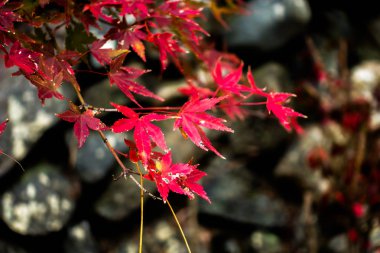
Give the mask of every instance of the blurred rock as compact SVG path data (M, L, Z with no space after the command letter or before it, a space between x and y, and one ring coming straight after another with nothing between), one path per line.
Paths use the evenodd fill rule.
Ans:
M80 178L86 182L92 183L97 181L104 177L106 173L110 170L112 166L115 162L115 159L112 154L108 150L102 140L96 132L91 132L85 144L81 149L77 150L77 153L75 167L79 174ZM125 144L124 145L123 136L114 134L112 132L107 132L106 135L107 139L112 146L122 152L126 152L127 148Z
M104 218L112 221L116 221L120 220L124 218L140 206L140 188L133 182L128 177L126 181L124 178L120 178L119 180L112 182L99 199L95 204L95 210L97 214ZM145 179L144 184L144 188L153 193L155 189L155 185ZM135 176L136 180L139 181L139 177ZM148 198L147 196L145 200Z
M276 167L274 174L279 177L284 176L294 177L300 180L301 184L309 189L314 190L317 196L324 193L330 189L330 182L322 176L322 163L318 165L320 167L313 167L313 152L321 149L327 154L329 154L333 144L340 146L346 145L349 139L348 133L338 124L332 121L331 121L322 126L315 125L305 129L305 131L288 150ZM344 156L335 155L333 160L329 161L329 167L332 171L343 169L346 162L346 160Z
M19 182L1 196L1 204L0 209L1 213L1 217L10 229L20 234L27 235L43 235L55 231L59 231L66 223L74 210L75 202L73 191L73 186L67 178L57 168L50 165L42 164L30 169L24 174Z
M98 248L97 244L91 233L90 226L88 222L86 221L82 221L82 222L70 228L69 229L67 238L65 242L65 252L68 253L95 253L100 252Z
M158 253L188 253L180 233L174 222L163 219L161 221L157 222L150 226L144 229L144 235L143 252ZM116 248L115 253L133 253L138 252L138 239L133 240L127 239L120 243Z
M27 253L26 251L16 246L8 244L8 243L0 241L0 252L3 253Z
M251 236L251 245L255 252L260 253L278 253L283 252L282 247L281 249L281 244L280 240L277 235L270 233L262 231L255 231Z
M232 161L228 161L217 158L212 161L207 170L208 176L203 181L203 185L213 204L210 204L204 201L200 200L200 212L212 215L220 216L235 221L268 227L285 226L289 220L289 214L284 203L269 190L265 190L259 186L259 182L255 180L248 170L238 163Z
M380 62L372 60L374 61L366 61L356 66L352 69L350 78L351 86L351 95L353 99L363 99L373 104L375 97L375 89L380 87Z
M328 243L328 248L332 250L333 252L338 253L342 253L349 252L349 242L346 234L341 234L332 238Z
M240 15L235 17L229 24L229 31L225 35L228 45L232 47L254 47L263 50L270 50L275 49L283 45L287 42L294 36L301 32L310 19L311 15L310 8L306 0L255 0L247 3L247 15Z
M65 110L67 103L54 99L49 99L45 100L45 106L42 107L37 95L37 90L23 76L16 76L12 77L11 74L17 69L5 69L1 67L0 84L0 122L9 117L10 121L5 132L0 139L0 146L3 151L11 155L18 160L24 159L29 150L48 128L52 126L58 119L54 114ZM0 159L0 175L6 172L15 163L9 159ZM69 87L64 85L60 88L65 97L71 98L73 94ZM3 66L1 59L0 66Z

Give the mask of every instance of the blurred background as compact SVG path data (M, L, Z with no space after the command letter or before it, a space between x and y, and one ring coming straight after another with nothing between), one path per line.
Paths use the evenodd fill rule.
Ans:
M245 62L245 69L251 66L257 85L271 90L291 92L297 95L290 106L309 117L298 121L304 129L303 134L287 133L274 118L266 115L265 108L252 108L252 115L243 121L228 121L235 134L208 133L215 146L227 159L223 160L209 152L205 153L173 131L171 125L162 124L176 161L184 162L193 159L208 175L202 182L213 204L198 198L189 202L186 197L173 194L169 198L183 227L194 253L279 253L283 252L338 253L380 252L380 12L373 1L261 0L245 1L245 13L225 17L226 29L211 16L206 28L213 36L216 48L237 54ZM42 108L34 88L23 77L10 77L12 72L0 63L0 111L1 121L7 116L11 121L0 141L0 148L14 157L23 165L25 172L13 161L4 155L0 156L0 253L60 252L65 253L137 253L140 216L139 188L129 180L112 180L120 174L120 170L98 135L91 135L82 149L78 150L72 131L72 125L58 120L54 115L65 110L64 104L49 99ZM168 207L159 201L146 197L144 220L144 252L161 253L178 253L187 252L181 236ZM186 83L173 65L159 78L159 61L156 57L148 67L153 73L140 81L147 85L159 82L153 89L168 101L176 101L177 89ZM110 100L117 103L125 102L123 96L110 89L107 81L92 75L78 73L78 79L88 102L107 107ZM122 139L110 134L106 137L115 146L126 151ZM65 96L74 97L70 90L64 90ZM146 188L154 192L154 186L147 183ZM105 116L105 121L112 120L112 116Z

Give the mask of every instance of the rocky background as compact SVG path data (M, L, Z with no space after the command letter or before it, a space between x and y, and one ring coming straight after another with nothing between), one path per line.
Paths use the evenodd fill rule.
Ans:
M168 140L178 161L186 161L193 157L209 175L202 182L212 201L211 205L200 199L189 201L183 196L171 195L171 201L183 226L193 251L197 253L237 253L250 252L269 253L292 252L375 252L380 245L380 159L379 110L380 88L380 12L372 1L268 0L246 1L247 14L228 18L229 27L226 32L217 22L211 22L209 28L217 39L217 47L234 52L253 68L257 84L270 89L292 92L298 95L294 107L309 118L300 122L306 131L301 135L289 134L274 120L258 108L248 120L231 123L235 133L231 135L213 135L213 143L228 158L224 161L212 154L203 152L171 131L171 126L165 126ZM139 189L129 180L113 180L120 170L98 136L91 136L82 149L77 150L70 124L58 121L54 114L63 111L62 104L49 100L42 109L34 88L21 77L9 77L12 72L1 67L0 84L0 116L8 115L10 124L1 139L0 147L21 162L25 171L5 156L0 156L0 253L34 253L51 252L74 253L134 253L138 250L139 212ZM144 252L161 253L188 252L167 206L150 198L146 198L145 209ZM101 106L111 100L117 103L123 103L123 97L113 93L102 81L89 79L87 75L79 75L79 81L85 88L86 100ZM175 92L185 81L170 69L160 81L159 95L170 100ZM114 146L124 148L119 139L109 134L108 139ZM144 82L149 83L156 80L147 78ZM149 190L154 191L154 186L146 185Z

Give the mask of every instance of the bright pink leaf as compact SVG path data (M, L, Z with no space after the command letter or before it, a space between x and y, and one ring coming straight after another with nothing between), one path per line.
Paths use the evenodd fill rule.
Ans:
M166 201L168 197L169 191L171 191L188 196L190 199L194 199L194 193L198 195L203 198L210 203L211 202L207 195L202 186L197 183L200 179L207 174L197 169L198 165L194 165L181 163L177 164L172 164L171 152L169 152L163 156L162 156L161 160L156 161L155 167L149 169L148 179L154 181L160 194L164 201Z
M140 95L153 98L163 102L163 99L152 92L140 84L132 80L137 78L149 70L143 70L130 67L120 67L118 70L109 72L109 77L111 85L114 84L132 101L136 104L140 106L139 104L132 94L132 92Z
M129 131L134 129L134 138L139 155L142 162L145 166L147 165L151 155L152 150L152 146L151 141L159 147L166 152L169 151L165 141L164 135L161 129L155 125L150 122L155 121L160 121L168 119L167 115L162 115L154 113L148 114L142 117L140 117L131 109L126 106L111 103L112 107L113 106L127 118L123 118L116 121L111 127L112 131L117 133Z
M3 134L4 130L5 131L8 121L8 119L6 120L1 123L0 124L0 135Z
M212 70L212 75L219 89L235 94L239 96L245 96L241 93L244 92L250 92L250 88L246 86L242 85L238 83L240 81L242 73L243 65L242 61L240 64L237 68L233 68L231 67L227 68L225 67L227 66L222 63L222 58L219 58L214 67L213 72ZM229 71L229 73L224 73L225 71Z
M183 69L179 59L179 54L181 53L185 53L186 51L181 48L176 40L173 39L174 35L173 34L168 32L163 32L165 33L149 34L147 40L151 42L158 47L158 48L160 55L161 69L163 72L166 68L168 64L168 55L171 56L172 61L176 64L177 68L182 71Z
M187 102L183 106L178 115L178 117L174 124L174 130L180 128L183 134L189 138L195 145L204 150L211 150L219 156L224 158L213 146L203 131L201 127L222 131L233 132L233 130L224 125L225 120L205 113L208 110L214 107L218 103L226 97L220 97L218 98L210 98L202 99L192 98Z
M285 107L284 104L287 103L290 98L296 95L289 93L271 92L267 93L257 87L254 80L252 73L249 71L247 75L248 81L251 87L251 93L257 95L261 96L266 97L266 106L269 113L273 113L278 119L281 125L289 132L293 127L298 133L302 133L302 128L298 124L296 120L297 117L301 117L306 118L306 116L293 110L293 109L289 107Z

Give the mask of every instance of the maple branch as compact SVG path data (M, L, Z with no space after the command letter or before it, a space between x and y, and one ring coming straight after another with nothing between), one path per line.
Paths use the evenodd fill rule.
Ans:
M124 175L129 174L139 174L132 170L127 168L120 159L112 145L109 142L102 130L97 130L97 131L105 144L106 145L108 149L114 157L117 162L122 169Z

